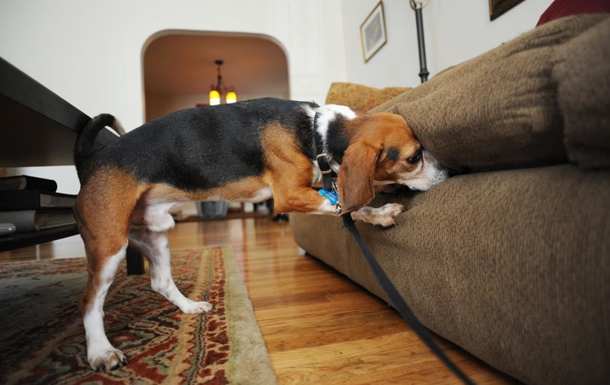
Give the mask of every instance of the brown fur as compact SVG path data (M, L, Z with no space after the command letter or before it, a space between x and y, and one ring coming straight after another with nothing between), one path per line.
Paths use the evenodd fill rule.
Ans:
M261 177L249 177L238 181L228 183L220 187L199 191L185 191L169 185L163 184L153 184L148 187L146 194L146 199L160 199L170 201L204 201L212 197L220 197L224 200L229 201L238 200L245 197L251 196L257 191L267 186Z
M263 132L262 141L265 152L265 161L266 171L264 178L273 191L275 209L280 212L309 212L318 210L325 200L311 188L313 173L313 165L311 160L301 151L292 134L278 124L274 124L266 127Z
M373 187L375 176L376 162L382 147L380 143L371 143L363 139L357 139L348 149L345 154L338 179L338 186L343 213L348 213L366 205L374 198L375 192Z
M388 113L381 113L361 116L349 122L348 128L354 133L344 157L338 179L339 195L344 215L368 204L374 197L375 192L373 186L375 180L382 181L393 181L393 176L398 172L415 166L405 164L404 159L413 154L419 149L419 144L409 127L401 116ZM400 151L398 159L394 161L385 156L388 149L393 147Z

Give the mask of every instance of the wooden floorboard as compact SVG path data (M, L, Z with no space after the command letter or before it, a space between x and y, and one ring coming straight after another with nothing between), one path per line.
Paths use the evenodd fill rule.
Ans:
M181 223L170 233L170 244L173 249L193 248L205 246L232 245L246 282L258 322L267 345L276 374L281 384L456 384L460 383L427 349L393 309L345 277L314 258L303 255L295 243L288 224L263 218ZM84 248L79 237L72 237L60 241L0 254L0 262L79 257L84 256ZM439 337L438 341L446 352L479 384L514 384L515 382L451 343Z

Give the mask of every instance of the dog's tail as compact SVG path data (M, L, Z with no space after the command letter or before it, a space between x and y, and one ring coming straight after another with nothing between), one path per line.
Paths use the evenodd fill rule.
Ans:
M94 151L95 140L100 131L107 126L110 127L121 136L125 134L125 130L117 119L113 116L109 114L100 114L89 121L85 127L80 132L75 143L74 152L74 160L79 176L82 182L83 170L83 166L85 161Z

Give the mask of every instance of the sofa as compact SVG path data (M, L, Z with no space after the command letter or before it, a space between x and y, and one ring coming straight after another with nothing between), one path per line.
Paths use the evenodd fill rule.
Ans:
M408 210L396 218L397 227L387 230L359 222L358 227L371 250L403 296L426 327L502 371L527 384L610 384L610 17L606 15L583 15L563 18L541 26L482 55L447 70L423 84L371 110L401 113L423 145L443 164L459 174L423 193L400 188L395 194L378 194L371 205L376 207L392 201L403 204ZM294 215L290 221L296 242L307 251L383 299L387 299L339 217Z

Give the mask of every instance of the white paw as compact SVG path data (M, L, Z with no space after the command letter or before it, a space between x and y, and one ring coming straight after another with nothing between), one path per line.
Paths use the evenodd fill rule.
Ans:
M182 312L186 314L198 314L211 311L213 309L213 305L209 303L204 301L198 302L190 300L187 301L189 301L185 306L181 307Z
M364 207L351 214L354 220L360 220L368 223L385 227L395 226L395 222L393 218L406 210L403 205L394 203L384 205L380 208Z
M392 217L392 218L406 211L405 207L403 205L395 203L390 203L383 206L379 209L380 211L380 215Z
M371 223L375 225L379 225L383 227L390 227L395 225L395 222L393 218L391 217L380 217L375 221L369 223Z
M112 348L99 352L92 352L88 353L88 361L92 368L97 372L102 371L109 371L117 369L122 366L127 365L127 358L123 352L117 349Z

